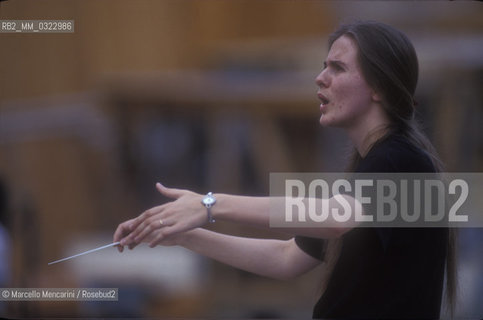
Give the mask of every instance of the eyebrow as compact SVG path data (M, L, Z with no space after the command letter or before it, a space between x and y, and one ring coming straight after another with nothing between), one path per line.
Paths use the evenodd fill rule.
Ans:
M326 60L325 62L324 60L324 65L334 65L338 66L343 67L345 68L346 66L347 65L343 62L339 60Z

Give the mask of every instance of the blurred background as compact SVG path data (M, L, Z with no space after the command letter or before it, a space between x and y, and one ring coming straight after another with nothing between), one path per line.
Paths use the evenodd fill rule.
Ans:
M146 245L120 255L114 248L48 267L50 261L111 242L117 224L167 200L155 192L155 182L205 193L209 191L253 195L268 195L270 171L343 171L350 146L339 130L318 127L319 107L314 79L320 71L327 52L326 37L341 23L362 19L380 20L401 29L412 39L420 59L421 72L417 96L419 117L449 171L483 172L483 4L477 2L277 1L207 1L12 0L0 3L0 19L62 19L75 21L75 32L63 34L0 34L0 287L42 288L71 287L119 287L119 302L0 302L0 316L20 318L61 317L310 318L320 283L320 269L292 281L274 281L233 269L176 247L148 249ZM483 238L481 229L465 229L460 231L459 254L460 297L456 318L481 318L483 289ZM242 236L286 238L283 234L217 222L212 229Z

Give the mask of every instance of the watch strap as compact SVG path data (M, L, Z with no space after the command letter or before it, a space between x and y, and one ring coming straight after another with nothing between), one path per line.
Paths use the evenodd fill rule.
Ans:
M208 192L204 198L203 197L202 204L206 207L207 211L207 219L209 223L214 223L215 221L215 220L212 215L211 209L212 207L216 202L216 198L214 197L212 192Z

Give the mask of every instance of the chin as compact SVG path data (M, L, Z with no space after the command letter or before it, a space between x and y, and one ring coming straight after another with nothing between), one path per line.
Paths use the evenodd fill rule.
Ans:
M322 115L319 120L320 125L323 127L329 127L334 125L331 120L332 119L328 119L326 115Z

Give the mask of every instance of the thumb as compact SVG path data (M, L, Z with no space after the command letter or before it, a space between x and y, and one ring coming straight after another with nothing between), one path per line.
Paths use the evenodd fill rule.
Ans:
M172 188L165 187L165 186L158 182L157 184L156 182L156 187L158 191L159 192L163 195L169 198L176 199L177 199L182 196L185 192L184 190Z

